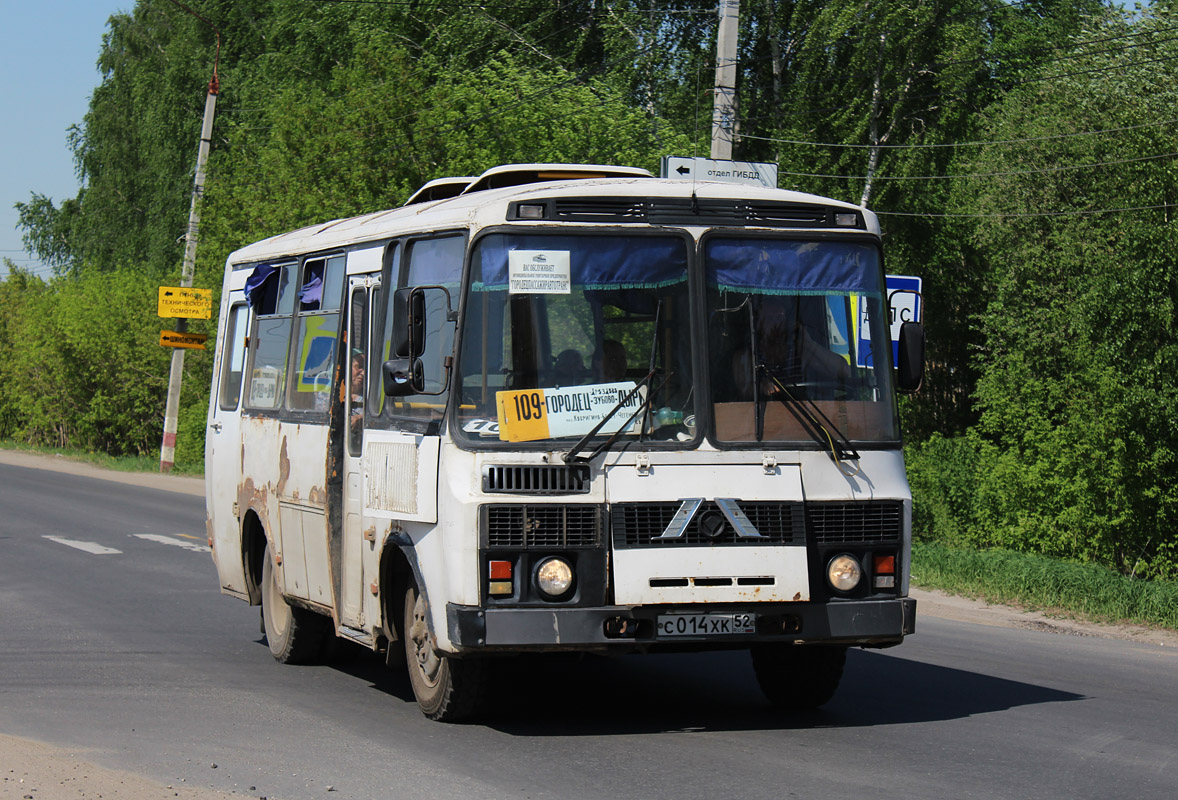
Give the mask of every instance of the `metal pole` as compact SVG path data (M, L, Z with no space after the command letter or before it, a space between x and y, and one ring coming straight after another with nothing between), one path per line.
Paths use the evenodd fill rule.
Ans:
M181 287L192 287L200 218L200 201L203 193L206 175L206 164L210 147L217 95L219 90L218 81L215 74L208 88L198 152L195 180L191 201L181 279ZM160 459L160 472L170 472L174 464L176 439L184 357L184 348L173 348L171 363ZM176 319L176 331L183 333L187 327L187 319Z
M711 158L718 160L731 160L736 124L736 75L739 8L739 0L720 0L719 11L720 17L718 30L711 149Z

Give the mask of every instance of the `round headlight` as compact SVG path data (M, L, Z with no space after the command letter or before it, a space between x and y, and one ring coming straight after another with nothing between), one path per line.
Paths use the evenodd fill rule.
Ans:
M848 554L844 554L835 557L828 563L827 574L830 585L836 590L842 592L852 591L860 582L863 572L858 560L853 556Z
M572 586L574 577L571 565L562 558L552 557L542 562L539 566L536 573L536 585L540 592L550 598L558 598L568 593Z

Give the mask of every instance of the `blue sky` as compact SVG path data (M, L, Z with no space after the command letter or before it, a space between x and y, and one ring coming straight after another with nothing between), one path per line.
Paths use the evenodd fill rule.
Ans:
M27 201L31 192L40 192L57 202L76 195L79 185L67 139L67 128L81 121L88 107L89 97L101 80L96 64L110 15L134 8L134 0L0 0L0 9L5 25L5 43L0 53L0 106L7 112L0 126L0 255L47 276L51 271L24 252L13 203Z

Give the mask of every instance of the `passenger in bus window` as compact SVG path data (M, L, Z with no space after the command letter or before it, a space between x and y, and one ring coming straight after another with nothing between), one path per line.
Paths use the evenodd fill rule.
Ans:
M350 425L353 432L357 431L361 426L363 421L365 387L364 353L358 349L353 351L351 360L350 377L351 406L350 419Z
M557 356L554 363L554 382L559 387L580 384L587 378L589 373L585 368L583 358L580 352L574 349L566 349Z
M601 350L594 354L595 374L599 375L602 382L616 382L626 380L627 362L625 349L621 342L611 339L605 339L602 344Z

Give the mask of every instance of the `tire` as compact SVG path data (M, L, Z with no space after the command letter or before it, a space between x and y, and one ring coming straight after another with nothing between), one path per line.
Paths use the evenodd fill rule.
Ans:
M781 643L757 645L751 648L752 665L760 688L774 706L791 711L815 710L830 700L839 686L844 670L847 648L842 646L820 645L799 645Z
M486 670L483 661L474 658L458 659L442 654L437 650L435 638L429 629L427 602L411 581L405 593L402 634L410 682L417 702L423 714L434 721L455 722L469 718L479 711L485 694L484 689Z
M305 609L293 607L287 603L276 583L273 564L267 548L264 554L262 581L262 626L269 649L276 660L282 663L303 664L316 660L323 654L329 630L328 618Z

